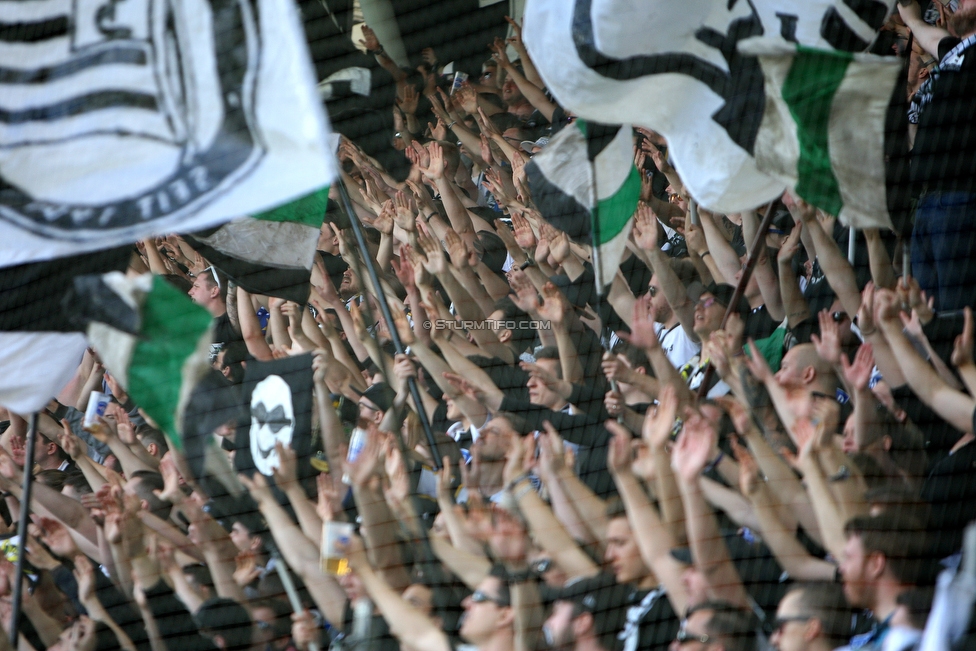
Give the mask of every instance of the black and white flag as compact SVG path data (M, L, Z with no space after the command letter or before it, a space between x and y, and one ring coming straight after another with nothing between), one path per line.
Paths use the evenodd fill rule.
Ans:
M0 18L0 213L1 266L102 249L164 232L200 230L284 203L322 188L334 178L334 157L330 151L328 123L317 94L302 27L293 0L22 0L4 3Z
M759 171L752 153L766 102L759 59L739 53L738 42L759 35L823 49L862 50L870 45L891 10L895 0L663 0L530 0L525 13L524 41L546 85L561 105L583 118L604 123L641 125L663 134L670 144L669 154L693 197L706 207L720 212L737 212L755 207L781 194L785 184Z

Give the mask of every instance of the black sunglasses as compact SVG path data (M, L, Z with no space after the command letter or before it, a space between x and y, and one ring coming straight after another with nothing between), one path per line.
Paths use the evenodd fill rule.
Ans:
M480 590L475 590L470 596L471 601L474 603L484 603L488 602L493 603L501 607L507 607L510 605Z
M789 616L787 617L778 617L773 620L772 625L772 631L779 631L787 624L793 622L807 622L814 618L811 616Z

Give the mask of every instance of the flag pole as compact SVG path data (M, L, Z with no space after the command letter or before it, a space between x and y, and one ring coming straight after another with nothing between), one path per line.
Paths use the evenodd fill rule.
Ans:
M743 273L737 285L721 322L720 329L724 329L731 314L736 311L736 307L744 292L759 258L762 247L766 246L765 241L767 232L773 219L773 201L767 207L763 218L759 226L754 240L748 252L748 256L743 268ZM707 394L709 385L714 372L714 366L709 362L705 369L704 376L698 390L698 399L702 398Z
M689 214L692 225L699 226L701 225L699 214L697 201L693 198L689 197Z
M16 649L18 636L18 627L22 609L23 578L27 552L26 544L27 536L27 525L29 520L31 492L33 480L32 470L34 462L35 439L38 428L38 415L35 411L30 417L27 438L22 485L22 493L20 503L20 515L18 525L18 556L16 561L13 590L12 611L9 634L11 645Z
M397 354L404 354L405 350L394 322L390 307L371 256L367 247L363 227L353 207L344 182L340 180L337 185L344 208L348 215L356 240L362 261L366 268L375 291L382 315L388 326L389 333ZM432 464L435 470L440 471L442 467L442 462L428 416L423 403L415 376L407 377L407 384L417 410L432 456ZM402 442L403 437L397 437Z
M304 609L294 583L287 566L277 545L273 544L270 547L271 554L275 561L275 566L290 604L295 614L300 614ZM319 646L317 642L312 641L307 644L308 651L319 651Z
M856 244L857 230L853 225L849 227L848 259L849 264L853 267L855 259Z

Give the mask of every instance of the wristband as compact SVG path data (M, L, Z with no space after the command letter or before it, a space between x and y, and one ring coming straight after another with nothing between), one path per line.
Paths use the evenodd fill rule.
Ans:
M524 486L516 493L513 494L513 497L516 504L520 503L520 501L525 495L534 490L531 481Z
M530 568L525 568L527 569L514 571L506 570L507 580L508 583L524 583L528 582L534 578Z
M531 258L529 258L519 266L520 270L524 270L529 267L534 266L535 266L535 261Z
M506 487L506 490L510 492L522 481L526 479L530 476L530 471L525 471L512 480Z
M701 258L703 258L707 255L712 255L709 253L711 252L707 250L701 254L700 255Z
M704 473L708 473L714 470L722 460L724 457L724 452L720 451L716 458L705 467L702 472Z
M457 123L456 119L455 121L451 121L450 123L446 125L447 129L452 129Z

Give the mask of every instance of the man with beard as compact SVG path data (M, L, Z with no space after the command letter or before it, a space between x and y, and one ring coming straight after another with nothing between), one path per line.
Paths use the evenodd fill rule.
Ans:
M626 606L627 588L616 583L612 576L601 574L593 577L583 578L568 583L557 595L551 613L544 626L543 630L546 641L551 648L567 651L613 651L616 647L617 634L624 626L626 619Z
M976 302L976 263L972 260L976 242L976 130L972 127L976 119L976 41L976 0L960 0L957 11L950 16L947 30L924 23L918 2L899 6L899 12L920 46L939 61L938 65L916 95L919 108L918 128L913 147L910 172L918 202L912 239L912 273L927 294L935 299L935 306L941 311L959 310Z

